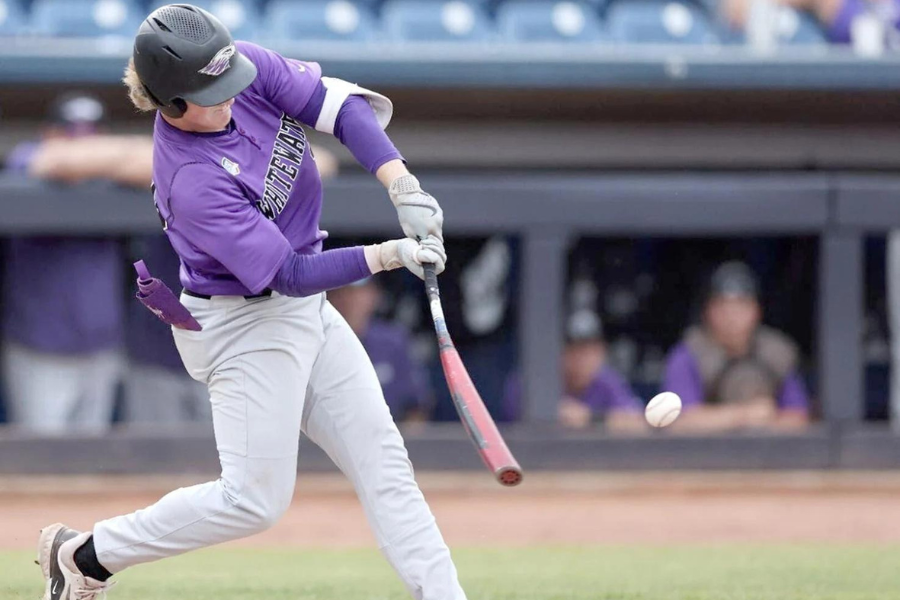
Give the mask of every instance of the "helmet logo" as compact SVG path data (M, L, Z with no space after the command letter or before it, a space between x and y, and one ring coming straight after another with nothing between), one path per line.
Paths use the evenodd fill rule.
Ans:
M230 60L234 55L236 50L234 45L229 45L219 50L211 60L199 73L211 76L219 76L230 68Z

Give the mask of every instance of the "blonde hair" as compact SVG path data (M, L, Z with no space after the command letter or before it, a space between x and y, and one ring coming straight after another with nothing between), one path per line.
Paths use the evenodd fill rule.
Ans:
M135 68L134 59L130 58L123 77L122 81L128 89L128 95L132 103L138 111L145 112L154 111L156 107L151 100L139 78Z

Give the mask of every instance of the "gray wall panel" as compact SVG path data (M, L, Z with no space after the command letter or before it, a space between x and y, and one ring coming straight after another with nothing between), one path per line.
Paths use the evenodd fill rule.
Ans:
M806 435L778 436L741 434L700 438L660 435L632 438L585 434L512 430L506 429L505 434L509 445L525 470L547 470L772 469L817 469L835 466L832 437L826 430L816 430ZM219 472L214 441L208 433L199 431L160 435L119 431L107 437L86 437L39 439L0 432L0 474L81 474L202 473L214 478ZM459 425L432 426L422 432L406 435L411 459L417 469L438 470L485 470L475 450ZM856 436L842 464L855 466L900 467L897 438ZM305 438L301 441L299 470L306 472L335 471L334 467L323 452ZM889 446L896 451L886 455L877 452Z
M600 233L688 234L719 233L723 234L816 232L828 221L827 177L814 175L689 175L658 173L643 175L528 175L503 173L490 175L427 175L426 188L442 201L446 215L446 229L449 234L515 232L534 226L551 225ZM88 184L75 188L26 182L7 175L0 177L0 188L5 204L0 233L143 233L161 230L149 193L122 189L110 185ZM337 234L391 234L399 231L394 211L380 185L368 176L345 176L327 186L321 226Z
M874 174L865 176L859 175L842 176L838 182L838 197L835 217L835 221L845 228L862 229L881 232L900 227L900 177L889 175Z

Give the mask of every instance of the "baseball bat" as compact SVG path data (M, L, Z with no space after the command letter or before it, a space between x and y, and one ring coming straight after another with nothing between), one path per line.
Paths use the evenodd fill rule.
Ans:
M424 268L426 293L428 298L439 347L441 362L450 394L465 430L475 446L485 464L500 484L506 486L516 486L523 480L523 471L507 446L471 379L453 343L445 322L434 265L425 263Z

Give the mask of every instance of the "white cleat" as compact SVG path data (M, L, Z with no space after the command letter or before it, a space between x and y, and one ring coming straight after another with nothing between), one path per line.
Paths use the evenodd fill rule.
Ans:
M43 600L98 600L106 597L106 592L115 584L108 582L101 582L82 575L75 565L74 556L76 550L89 540L91 532L80 533L61 524L54 524L43 529L40 536L38 551L38 563L41 568L46 582Z

